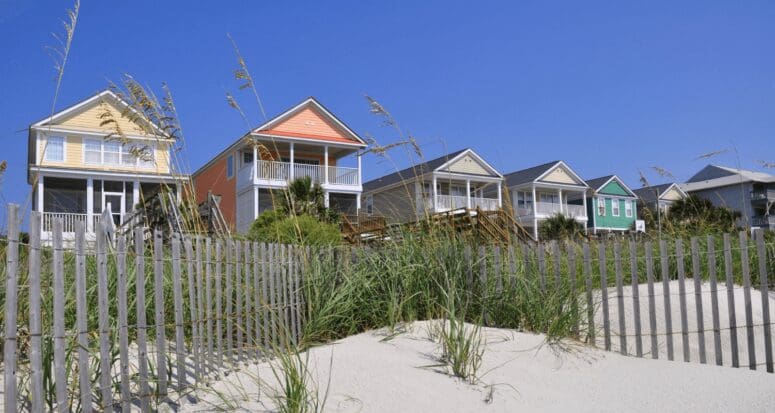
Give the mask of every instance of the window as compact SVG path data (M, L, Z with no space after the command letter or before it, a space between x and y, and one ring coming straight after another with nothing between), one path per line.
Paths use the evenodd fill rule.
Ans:
M233 178L234 174L234 159L233 155L229 155L227 158L227 178L229 179Z
M87 164L102 164L102 149L101 147L102 143L100 140L92 139L85 139L84 142L84 162Z
M612 216L618 217L619 215L620 217L620 200L618 199L613 199L612 202Z
M155 166L155 147L151 145L142 147L139 156L139 166L147 168L151 168Z
M52 136L47 138L47 143L45 149L45 160L49 161L64 162L64 138L60 136Z
M606 202L605 198L598 198L597 202L598 214L600 216L606 216Z
M121 147L121 165L130 165L132 166L137 164L137 160L136 156L131 152L138 150L133 145L123 144Z
M626 217L632 217L633 215L633 205L634 201L626 200L625 201L625 213Z
M539 202L557 204L559 204L559 194L557 193L539 193Z
M532 209L533 200L532 199L532 193L529 192L517 191L517 204L518 208L528 209Z
M243 165L252 163L253 161L253 152L251 151L244 151L243 154Z
M120 160L121 148L121 144L117 142L103 142L103 163L107 165L118 165Z
M373 196L370 195L366 197L366 211L368 215L372 215L373 213Z

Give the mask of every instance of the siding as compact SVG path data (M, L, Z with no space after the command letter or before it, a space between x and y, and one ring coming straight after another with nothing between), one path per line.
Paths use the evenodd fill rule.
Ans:
M716 206L726 207L741 213L742 217L737 225L743 226L750 223L750 219L753 214L750 198L750 193L753 188L751 182L698 191L693 191L689 194L711 201Z
M36 163L42 166L58 167L119 172L137 172L148 173L167 174L171 172L168 144L159 142L155 151L155 158L156 166L147 168L135 166L117 165L102 165L84 164L83 155L83 138L75 134L67 134L65 137L65 162L57 162L47 161L42 154L46 146L46 138L44 137L38 139L37 143L38 147ZM53 134L55 137L60 135Z
M675 201L679 200L683 198L683 195L675 188L671 188L669 191L664 194L661 198L663 200Z
M272 130L282 132L293 134L312 135L327 137L333 137L350 140L350 138L342 133L339 129L316 112L310 108L306 108L274 127Z
M209 190L215 195L221 196L220 208L228 224L234 229L236 222L236 174L231 179L227 179L226 167L227 165L227 157L225 153L222 157L208 167L200 171L197 175L192 178L195 191L197 204L203 203L206 199Z
M400 185L390 189L376 193L366 194L365 197L373 196L373 214L384 216L389 223L402 223L415 221L417 217L417 211L415 199L415 187L414 183L408 183L405 185Z
M253 187L251 186L244 191L237 195L236 204L236 209L235 213L236 217L235 227L238 233L247 233L254 219L254 198Z
M545 176L541 181L568 184L579 184L571 175L569 172L562 167L557 167L555 170Z
M606 185L599 193L603 194L619 196L631 196L615 179Z
M492 175L477 161L469 155L466 156L456 161L456 162L449 166L448 171L453 172L466 174L485 175Z
M56 125L72 128L79 128L92 131L104 131L108 133L115 131L115 126L110 125L100 126L103 121L100 116L109 111L124 134L147 136L142 127L141 127L128 118L121 115L122 110L107 100L103 100L98 103L96 102L86 109L63 120L56 123Z
M596 197L590 201L588 198L588 211L590 214L589 224L590 228L595 228L604 230L608 229L623 230L630 230L635 222L637 215L637 203L630 199L610 198L605 198L606 208L606 215L601 217L598 213L598 198ZM631 217L626 216L625 202L633 202L633 212ZM613 216L612 211L613 202L619 202L619 216ZM594 214L594 222L592 217Z

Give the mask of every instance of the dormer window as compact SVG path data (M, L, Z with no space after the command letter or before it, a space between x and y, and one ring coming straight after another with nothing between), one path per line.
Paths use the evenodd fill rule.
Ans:
M47 142L45 148L45 161L64 162L64 137L58 136L51 136L47 138Z

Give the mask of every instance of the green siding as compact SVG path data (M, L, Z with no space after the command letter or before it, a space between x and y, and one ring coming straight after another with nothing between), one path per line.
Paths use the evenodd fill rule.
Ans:
M625 189L614 179L599 191L600 194L608 195L625 196L631 196L631 194Z
M591 214L594 218L589 220L590 227L605 230L605 229L628 230L632 228L637 216L637 203L631 199L609 198L605 198L606 208L605 207L606 215L601 217L598 213L598 198L596 197L587 202L592 205ZM612 202L619 202L620 209L619 216L613 216ZM626 217L625 201L632 203L632 216Z

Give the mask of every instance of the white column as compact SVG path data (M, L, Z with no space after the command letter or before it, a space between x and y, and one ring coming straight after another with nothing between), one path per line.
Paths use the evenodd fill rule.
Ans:
M254 184L253 187L254 208L254 220L258 218L259 214L259 190L258 186Z
M42 213L44 208L44 178L42 175L38 175L37 184L37 208L36 206L37 211Z
M359 215L361 207L361 193L356 193L356 215Z
M327 209L330 205L329 200L329 193L328 191L324 191L324 205Z
M182 199L182 187L181 183L177 182L176 185L176 200L178 204L180 204Z
M327 184L329 183L329 154L328 145L324 145L324 183Z
M498 181L497 186L498 206L500 208L502 208L502 185L501 181Z
M295 177L295 165L294 167L295 161L295 151L294 144L292 141L290 144L290 173L289 171L290 180L293 180Z
M362 165L362 156L360 152L359 152L357 156L357 179L356 185L360 185L361 181Z
M585 234L588 233L588 221L587 204L586 189L583 194L583 202L584 216L587 217L587 218L584 223Z
M87 209L86 213L87 217L87 232L94 232L94 221L93 217L94 203L93 178L87 178Z
M258 153L257 146L258 145L254 144L253 149L253 184L257 183L258 177ZM257 198L257 194L253 197Z
M434 175L432 179L432 184L433 204L432 202L433 208L433 212L437 212L437 179L435 175Z
M140 183L137 179L133 182L132 205L132 209L134 210L140 202Z
M535 186L532 187L533 209L533 225L534 239L538 241L538 227L537 210L537 206L536 191Z
M558 188L558 192L560 207L560 213L563 213L564 215L563 200L563 193L561 187L559 190Z
M466 188L467 204L467 208L470 209L471 209L471 196L470 179L467 179L466 182Z

